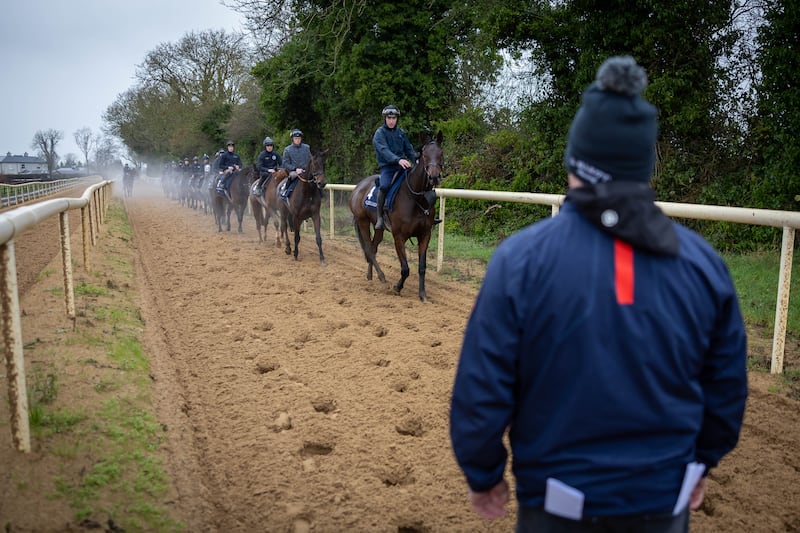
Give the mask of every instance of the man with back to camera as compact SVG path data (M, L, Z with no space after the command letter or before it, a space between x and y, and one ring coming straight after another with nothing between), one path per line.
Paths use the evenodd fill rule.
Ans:
M707 474L738 442L747 394L746 335L733 282L722 259L702 237L664 216L649 185L653 170L658 129L656 108L640 97L648 81L643 69L628 56L608 58L585 93L569 132L565 158L569 189L559 215L524 228L501 243L492 257L465 332L453 389L450 430L453 450L469 486L469 498L476 512L486 520L503 516L510 492L503 476L508 454L502 439L508 428L518 504L516 532L622 532L668 533L689 531L689 509L698 510L704 498Z

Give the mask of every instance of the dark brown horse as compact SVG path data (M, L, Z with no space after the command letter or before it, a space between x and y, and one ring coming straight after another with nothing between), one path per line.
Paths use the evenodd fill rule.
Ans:
M326 186L325 169L325 156L329 150L325 150L312 155L309 167L303 175L297 177L297 182L287 201L280 198L280 208L281 220L280 231L281 235L286 237L285 251L287 255L292 255L292 248L288 236L288 230L289 224L294 233L294 259L298 261L298 246L300 239L300 225L305 219L312 218L321 265L326 265L322 248L322 243L320 231L320 219L321 191Z
M273 222L276 234L276 242L277 246L281 247L281 234L279 229L280 205L280 200L277 191L278 186L282 180L288 177L288 172L284 169L280 169L270 175L263 187L263 193L260 195L255 194L251 185L250 200L250 204L255 220L259 236L259 242L265 242L270 217L274 217ZM261 229L263 225L264 230L263 239Z
M388 216L390 230L394 239L395 249L401 265L401 277L392 290L399 295L409 274L409 269L405 245L406 241L415 236L418 242L419 271L419 298L423 301L428 301L425 289L426 256L435 217L435 187L441 182L443 168L442 135L440 131L434 140L425 138L417 164L403 176ZM370 239L370 228L377 221L376 210L365 206L365 198L376 185L379 175L373 175L362 180L351 193L349 204L354 216L356 231L368 265L367 279L371 281L373 266L381 282L386 282L385 275L377 263L376 258L377 249L383 238L384 229L375 230Z
M258 176L257 172L254 167L247 167L241 170L234 171L229 183L230 199L224 194L218 193L214 190L210 191L213 197L212 203L214 216L220 232L222 231L223 219L225 220L227 227L227 232L231 230L230 216L232 211L235 211L238 221L238 233L243 233L242 226L244 212L247 206L250 185Z

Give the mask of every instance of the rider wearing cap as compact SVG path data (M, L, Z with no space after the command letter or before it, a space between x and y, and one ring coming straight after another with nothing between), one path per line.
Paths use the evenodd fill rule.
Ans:
M272 174L281 167L283 159L278 153L274 152L274 142L271 137L266 137L263 142L264 150L258 155L257 162L257 166L260 176L256 186L258 195L259 196L263 195L263 188L265 183Z
M242 168L242 162L240 156L234 151L235 147L233 140L229 140L226 145L226 150L219 158L218 166L221 176L218 185L219 188L227 189L228 182L233 172Z
M417 155L404 130L398 127L400 113L397 107L393 105L387 105L382 112L384 122L382 126L377 129L373 137L373 145L375 149L380 172L380 178L377 202L377 220L375 226L375 230L384 229L383 213L385 199L395 173L402 170L410 168L416 159Z
M191 170L191 175L196 178L198 177L202 177L204 173L203 165L201 165L198 157L194 155Z
M312 156L309 145L302 142L303 136L302 130L294 129L291 133L292 143L285 148L283 154L283 163L282 167L289 172L288 180L284 190L288 190L292 182L298 177L302 177L309 167Z

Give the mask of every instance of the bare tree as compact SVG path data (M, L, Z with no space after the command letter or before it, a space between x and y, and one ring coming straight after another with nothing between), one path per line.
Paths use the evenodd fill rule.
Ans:
M48 175L52 179L58 157L56 147L63 137L63 132L53 129L47 130L40 130L35 133L31 146L34 149L38 150L39 154L46 159L48 167Z
M212 103L239 104L242 98L241 86L248 78L253 59L251 52L243 35L219 30L209 30L198 33L189 32L177 43L162 43L154 50L148 53L143 63L137 66L136 78L143 87L157 87L170 93L181 102L197 105Z
M74 139L77 145L83 154L86 162L86 171L88 174L89 166L88 157L89 153L94 147L96 144L96 138L89 127L83 127L73 132Z

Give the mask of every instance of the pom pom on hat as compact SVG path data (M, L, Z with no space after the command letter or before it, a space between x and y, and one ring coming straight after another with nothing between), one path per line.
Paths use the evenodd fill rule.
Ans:
M569 131L565 159L566 169L582 180L592 184L614 181L637 181L647 183L651 178L655 162L655 146L658 134L657 109L641 96L647 84L647 75L631 56L614 56L607 59L598 70L595 81L583 93L582 104L575 116Z

